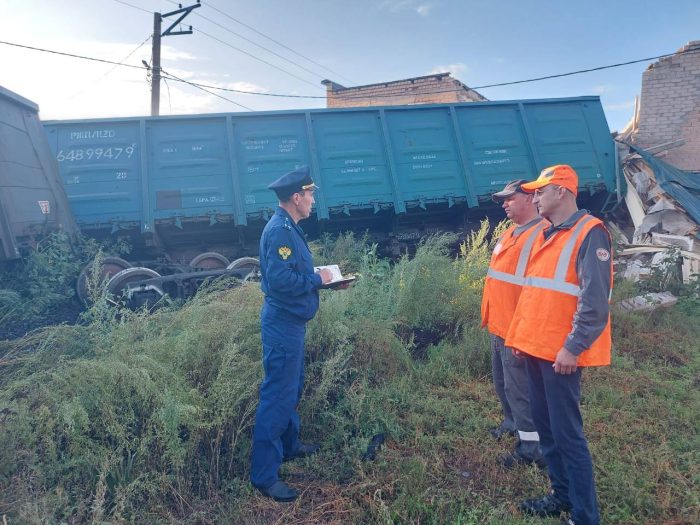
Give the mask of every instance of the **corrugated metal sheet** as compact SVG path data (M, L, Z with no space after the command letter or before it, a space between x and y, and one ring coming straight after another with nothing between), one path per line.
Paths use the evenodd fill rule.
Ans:
M700 172L690 172L681 170L656 157L644 150L634 146L629 146L632 150L639 154L653 171L657 182L665 192L678 202L695 222L700 224Z

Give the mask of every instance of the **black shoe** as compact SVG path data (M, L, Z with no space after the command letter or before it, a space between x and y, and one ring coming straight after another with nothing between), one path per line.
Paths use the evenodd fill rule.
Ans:
M299 458L310 456L317 453L320 449L320 445L316 444L305 444L300 442L297 450L287 456L283 457L283 462L290 461Z
M505 435L515 436L517 431L509 429L500 426L492 428L488 430L491 436L498 440L499 440Z
M280 502L290 502L296 500L299 494L297 490L289 486L280 479L271 486L267 488L264 488L253 485L261 494L274 500Z
M529 457L524 455L516 449L513 451L499 458L499 463L509 470L519 465L527 465L534 464L539 468L544 469L546 466L543 456L533 457Z
M522 502L519 507L521 512L531 515L542 517L546 517L557 516L563 512L569 511L571 507L570 504L562 502L552 491L550 493L540 498L529 499Z

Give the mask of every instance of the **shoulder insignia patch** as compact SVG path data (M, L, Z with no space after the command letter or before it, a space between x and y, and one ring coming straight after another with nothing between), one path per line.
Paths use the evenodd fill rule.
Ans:
M292 253L291 249L289 247L285 246L281 246L278 250L278 252L280 256L283 260L287 260L288 258Z
M596 251L596 255L599 260L603 262L608 261L610 258L610 252L607 250L603 248L598 248Z
M288 218L285 218L283 225L283 228L290 230L292 229L291 225Z

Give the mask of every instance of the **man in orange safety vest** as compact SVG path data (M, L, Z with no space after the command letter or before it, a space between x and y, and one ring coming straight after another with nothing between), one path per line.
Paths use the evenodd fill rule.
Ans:
M583 430L583 423L579 404L582 367L609 365L611 356L611 334L609 304L612 282L611 237L602 222L577 206L578 175L570 165L557 165L543 170L537 180L522 186L526 191L533 191L540 215L550 221L551 226L538 233L527 266L523 288L504 344L526 355L531 407L551 483L551 492L543 497L523 501L519 507L524 513L545 517L571 512L566 523L578 525L599 525L600 521L591 457Z
M534 194L525 192L521 186L526 180L522 179L509 182L502 191L493 194L491 199L501 204L507 216L514 224L506 230L495 245L485 283L481 307L482 327L487 327L491 338L492 370L494 386L500 401L504 420L489 432L498 440L505 434L518 435L518 441L514 450L500 459L501 463L508 468L521 464L535 463L539 466L544 466L538 434L533 422L529 401L527 372L524 358L515 356L510 349L505 347L504 342L521 292L526 264L536 236L548 223L541 218L533 201Z

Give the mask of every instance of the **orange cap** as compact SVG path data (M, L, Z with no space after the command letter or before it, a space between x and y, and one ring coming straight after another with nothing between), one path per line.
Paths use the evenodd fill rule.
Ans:
M533 182L522 184L522 189L530 192L546 186L552 184L566 188L576 196L578 188L578 177L574 169L568 165L555 165L542 170L538 178Z

